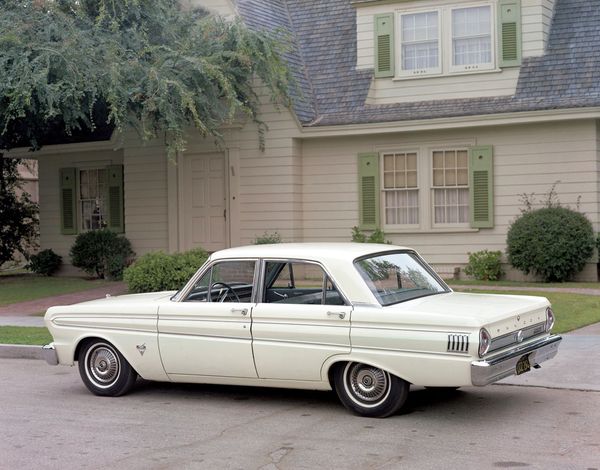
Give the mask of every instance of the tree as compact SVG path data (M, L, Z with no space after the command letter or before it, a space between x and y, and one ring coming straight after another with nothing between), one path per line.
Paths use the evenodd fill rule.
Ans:
M185 148L185 133L191 126L204 136L220 137L222 125L246 115L258 124L260 134L266 129L258 116L258 97L255 91L255 77L259 78L277 102L288 104L287 90L289 74L281 58L281 42L275 37L249 30L239 21L227 22L209 15L202 9L183 9L177 0L4 0L0 5L0 112L0 151L20 146L40 147L48 137L61 132L67 135L80 131L93 131L100 125L109 125L120 131L132 124L145 140L164 136L170 155Z
M34 245L37 237L37 204L31 201L29 193L24 192L18 193L21 187L17 165L19 161L12 159L5 159L0 155L0 266L6 262L12 260L16 252L20 252L24 257L28 257L29 248Z

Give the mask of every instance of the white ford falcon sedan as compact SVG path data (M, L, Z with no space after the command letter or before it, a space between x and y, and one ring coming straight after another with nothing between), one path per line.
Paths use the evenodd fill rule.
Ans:
M78 365L83 382L94 395L119 396L133 388L138 375L146 380L334 390L345 407L358 415L381 418L395 413L405 403L410 385L451 388L486 385L511 375L526 373L557 354L561 337L550 333L555 319L547 299L540 297L454 293L414 250L391 245L322 243L262 245L234 248L214 253L180 291L118 296L69 306L51 307L44 318L55 342L43 347L49 364Z

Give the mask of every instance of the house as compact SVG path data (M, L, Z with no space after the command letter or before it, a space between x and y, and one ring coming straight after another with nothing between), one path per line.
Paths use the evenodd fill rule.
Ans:
M248 123L226 129L222 147L190 134L188 150L169 163L162 142L141 143L134 133L95 142L47 146L35 155L39 159L42 248L52 248L65 259L77 233L105 225L126 235L139 255L153 250L176 251L200 246L209 250L250 243L262 233L278 231L286 241L349 241L352 227L381 228L393 243L414 247L443 274L467 263L467 253L485 249L504 250L508 226L521 211L523 193L546 194L555 182L561 203L579 207L590 219L598 232L600 225L600 0L572 0L194 0L225 17L240 16L251 28L288 31L291 45L286 56L295 80L293 109L277 109L265 96L262 117L269 126L262 151L255 125ZM581 279L597 280L595 264L590 264L581 274ZM506 269L516 279L519 273Z

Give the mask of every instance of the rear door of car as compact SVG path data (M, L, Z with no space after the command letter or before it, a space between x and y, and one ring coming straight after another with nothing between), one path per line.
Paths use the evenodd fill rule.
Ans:
M176 380L178 376L203 376L253 378L257 377L252 354L251 313L254 306L253 299L258 266L258 260L222 260L214 263L202 275L183 300L160 307L158 323L160 353L165 371Z
M252 312L253 351L258 377L268 379L316 381L322 380L321 373L322 364L332 355L350 353L350 325L351 307L342 295L331 278L319 263L300 260L262 260L259 301Z

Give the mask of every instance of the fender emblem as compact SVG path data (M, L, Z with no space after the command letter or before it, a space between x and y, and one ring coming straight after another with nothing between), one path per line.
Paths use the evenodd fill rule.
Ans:
M145 342L144 344L136 346L137 350L139 351L141 356L143 356L146 350L146 347Z

